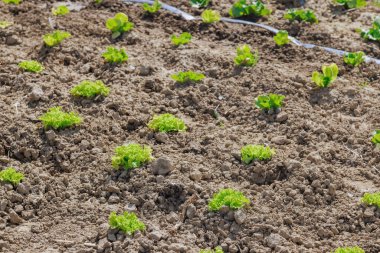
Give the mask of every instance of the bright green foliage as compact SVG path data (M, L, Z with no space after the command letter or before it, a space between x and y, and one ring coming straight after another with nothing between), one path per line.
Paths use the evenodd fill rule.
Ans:
M102 0L95 0L93 1L97 4L100 4L104 1Z
M218 193L214 194L212 200L208 203L209 210L213 211L217 211L221 209L224 205L232 209L239 209L250 203L249 199L245 197L242 193L233 189L228 188L226 189L221 189Z
M21 180L25 179L24 178L24 175L21 173L16 171L14 168L10 167L4 170L0 171L0 181L12 184L14 186L19 184Z
M207 7L209 4L210 0L190 0L190 2L191 6L196 8Z
M375 192L377 193L365 193L361 200L364 203L368 205L373 205L377 207L378 208L380 208L380 192Z
M353 247L340 247L335 250L334 253L365 253L365 251L359 247L357 246Z
M102 55L106 62L111 63L116 63L120 64L127 61L128 59L128 55L127 55L125 50L123 49L119 49L112 47L107 47L107 49Z
M21 0L2 0L4 3L9 4L16 4L17 5L21 3L23 1Z
M209 249L200 250L200 252L198 253L224 253L224 252L220 246L218 246L214 249L215 250Z
M52 14L56 16L63 16L69 13L70 11L68 7L64 5L60 5L62 6L58 6L57 8L52 8Z
M12 25L12 23L7 21L0 21L0 28L3 29L4 29Z
M183 84L193 82L198 82L204 79L205 77L205 75L204 74L191 71L186 71L188 72L179 72L176 74L171 75L171 78L177 82Z
M302 22L300 21L304 21L310 23L318 23L318 20L316 16L312 10L304 9L289 9L285 15L284 14L284 18L291 21L295 21L296 20Z
M247 145L241 148L241 159L245 164L249 164L253 161L258 160L262 161L265 160L270 160L275 153L275 150L270 148L263 145Z
M118 13L113 17L115 18L109 18L106 22L106 27L110 30L112 31L112 38L114 39L122 35L122 33L130 31L132 28L133 30L134 24L131 22L129 22L128 16L123 13Z
M34 73L38 73L44 70L44 68L42 64L37 61L31 60L29 61L23 61L18 64L19 67L25 71Z
M380 41L380 17L377 17L374 22L373 25L373 27L368 30L361 30L360 34L362 38L367 39L365 40Z
M344 56L344 61L345 63L354 67L358 66L365 61L365 55L362 51L354 53L349 53Z
M334 2L340 5L342 5L346 8L348 9L357 8L365 7L367 3L366 4L366 0L335 0Z
M212 23L220 21L221 17L220 13L218 11L212 10L206 10L202 12L201 16L203 23L209 24Z
M338 75L339 70L337 65L334 63L328 66L323 66L322 69L322 73L318 72L319 71L314 71L312 75L312 82L313 80L316 84L316 85L322 88L328 87L331 83L335 81Z
M260 0L238 0L238 2L234 3L229 12L231 17L235 18L239 17L252 15L257 17L261 17L270 15L271 14L271 10L267 8L266 7Z
M255 101L255 103L256 107L262 109L262 110L277 109L282 107L282 103L285 97L286 96L275 94L269 93L271 94L266 95L262 95L257 97Z
M173 115L169 113L165 113L165 114L158 115L154 115L152 120L148 123L148 128L158 132L177 132L186 131L187 128L183 120L178 118Z
M192 37L191 33L185 32L178 36L172 35L171 38L171 42L176 46L184 45L189 43L191 41Z
M152 149L148 146L144 146L137 144L132 143L132 144L125 145L119 146L115 148L115 154L112 158L112 166L116 169L118 169L123 166L125 170L127 170L140 167L145 164L152 160L152 155L151 157Z
M371 141L375 144L378 145L380 144L380 130L375 130L373 133Z
M237 55L234 60L235 64L239 66L255 66L257 63L259 59L259 54L257 50L255 50L252 54L251 49L248 45L244 45L242 46L237 48Z
M109 88L105 86L103 82L99 80L92 82L94 81L85 80L71 89L70 93L74 96L79 96L87 98L92 98L99 95L106 96L108 96L109 92Z
M288 32L285 30L280 30L273 38L275 42L278 46L282 46L288 44L290 41L288 36Z
M146 229L145 224L138 219L135 213L124 212L122 215L117 215L116 212L112 212L109 217L109 224L113 229L117 229L123 232L128 235L132 235L137 231L142 231Z
M158 0L155 0L153 4L151 5L150 5L146 3L143 4L143 9L149 13L154 14L152 13L156 13L160 8L161 10L162 5L161 4Z
M78 125L82 122L82 120L77 113L73 112L66 113L61 110L63 108L59 107L52 107L44 114L38 119L42 121L42 122L45 128L62 129L64 128L73 126Z
M43 39L45 43L48 47L53 47L58 45L65 39L71 37L71 35L70 33L58 30L57 30L52 33L44 35L43 38Z

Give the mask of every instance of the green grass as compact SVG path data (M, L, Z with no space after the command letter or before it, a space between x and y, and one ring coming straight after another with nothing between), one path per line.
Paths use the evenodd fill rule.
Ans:
M213 249L206 249L200 250L200 252L198 253L224 253L223 249L219 246L217 246L217 247L212 250Z
M359 247L357 246L353 247L340 247L335 250L334 253L365 253L365 251Z
M265 160L270 160L275 153L275 150L270 148L263 145L247 145L241 148L241 159L245 164L249 164L253 161L258 160L262 161Z
M0 171L0 181L4 182L9 183L15 186L19 184L24 178L24 175L21 173L16 171L14 168L10 167L4 170Z
M214 194L212 199L211 200L208 205L209 210L213 211L217 211L219 210L224 206L226 206L232 209L239 209L250 203L249 199L245 197L242 193L233 189L227 188L228 189L223 189L218 192L218 193Z
M73 126L78 125L82 122L82 120L77 113L73 112L68 112L70 113L63 112L61 107L55 107L51 108L44 114L38 119L41 120L43 124L46 129L50 128L57 129L61 129Z
M186 71L188 72L179 72L176 74L171 75L171 78L177 82L182 84L194 82L198 82L204 79L205 77L205 75L204 74L191 71Z
M140 167L152 160L152 155L151 157L152 149L148 146L144 146L137 144L132 143L132 144L125 145L119 146L115 148L115 154L112 158L112 166L116 169L122 167L127 170Z
M187 128L183 120L175 117L174 115L167 113L159 115L154 115L152 120L148 123L148 128L158 132L178 132L185 131Z
M48 34L46 34L43 36L43 40L46 46L51 47L53 47L58 45L65 39L71 37L71 34L67 32L63 31L57 30L52 33Z
M113 229L117 229L125 233L125 234L132 235L137 231L144 231L146 227L144 223L140 221L134 213L125 212L121 215L117 215L116 212L112 212L109 217L109 224Z
M44 68L42 64L37 61L31 60L29 61L23 61L18 64L19 67L23 70L27 72L38 73L44 70Z
M119 49L118 49L114 47L107 47L106 51L102 54L102 55L106 62L113 64L120 64L125 62L128 60L128 56L123 48Z
M99 95L106 96L110 95L109 94L109 88L105 86L103 82L99 80L95 81L84 80L79 84L74 87L70 90L71 95L75 96L88 98L92 98Z
M377 193L365 193L361 200L361 202L368 205L372 205L378 207L376 208L380 208L380 192L375 192Z

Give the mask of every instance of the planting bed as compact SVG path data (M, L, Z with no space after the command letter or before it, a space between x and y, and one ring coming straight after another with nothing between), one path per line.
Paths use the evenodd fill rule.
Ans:
M370 141L371 132L380 127L380 66L370 63L353 69L343 64L343 58L318 50L309 50L293 45L277 48L270 32L255 27L223 23L205 25L198 21L188 21L162 10L154 17L147 17L139 4L126 4L116 0L105 0L101 6L81 0L82 9L60 17L53 17L50 10L55 1L24 0L19 6L0 4L0 20L12 21L14 25L0 31L0 169L12 166L24 173L25 178L19 186L0 185L0 252L195 252L203 248L221 246L225 252L332 252L336 247L358 245L370 253L380 252L380 210L359 204L364 192L374 192L380 190L380 154ZM321 0L310 0L306 6L315 10L321 22L314 25L292 24L282 18L285 9L293 6L274 2L268 6L275 11L270 17L258 21L283 29L303 41L350 51L362 50L369 56L380 58L379 44L363 41L353 29L370 27L378 8L372 7L345 12ZM115 147L131 142L150 145L155 158L170 164L165 172L156 161L131 171L113 170L111 162ZM213 194L225 186L241 191L252 201L249 206L239 211L210 212L207 205ZM57 131L44 129L38 118L54 105L78 112L84 119L80 126ZM133 237L109 228L108 217L113 212L134 211L147 228L145 232L137 232ZM171 113L185 120L188 130L180 133L156 134L146 127L153 114ZM103 81L111 89L108 98L92 100L70 97L70 88L86 79ZM245 165L240 160L240 148L247 144L267 144L277 150L272 160ZM254 97L269 92L285 95L285 103L280 114L268 115L253 107ZM113 41L104 23L118 12L124 12L136 26L132 31ZM335 62L341 73L330 89L317 89L311 81L312 72ZM260 60L254 68L239 68L234 65L236 46L246 44L259 50ZM116 66L105 64L101 55L109 45L125 48L129 57L128 63ZM192 85L176 85L169 75L187 69L203 73L207 76L202 82ZM43 47L42 36L53 31L52 27L72 33L72 37L50 50ZM40 74L22 72L17 65L20 60L39 60L46 69ZM193 35L192 43L178 48L171 45L169 36L187 31ZM198 16L202 12L191 8L187 1L167 1L172 5ZM216 1L212 7L226 16L232 1Z

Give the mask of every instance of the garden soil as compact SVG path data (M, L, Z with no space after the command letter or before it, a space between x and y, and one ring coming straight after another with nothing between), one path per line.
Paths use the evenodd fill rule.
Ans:
M363 193L380 191L380 151L370 143L371 132L380 127L380 67L374 64L366 64L354 69L343 64L342 58L316 49L306 49L292 45L277 48L270 32L251 26L222 23L205 25L198 21L185 21L178 16L161 10L158 15L146 16L140 5L108 0L98 6L88 1L76 3L82 9L61 17L51 17L51 8L56 1L25 0L17 7L0 3L0 19L14 22L13 26L0 30L0 163L2 169L12 166L25 174L25 179L18 187L0 184L0 252L64 253L123 252L182 252L197 253L200 249L221 246L225 252L301 252L332 252L336 247L360 245L367 253L380 253L380 210L359 203ZM380 58L379 44L364 42L356 32L355 28L368 28L379 9L372 7L347 12L324 1L310 0L306 6L315 10L320 19L320 24L312 25L286 22L282 19L285 9L293 5L272 1L270 6L274 11L271 17L257 21L283 29L305 42L352 51L361 50L371 56ZM144 167L128 171L112 169L111 160L115 147L130 142L150 145L156 160ZM80 126L58 131L43 128L38 118L54 105L78 112L84 119ZM208 210L207 205L214 192L227 187L242 191L252 203L241 211L225 210L215 213ZM108 216L112 212L133 211L147 225L146 231L127 236L109 227ZM184 119L189 131L173 134L157 134L149 130L146 125L153 115L168 112ZM73 86L86 79L104 81L111 89L109 97L92 100L74 98L68 93ZM276 149L276 154L271 161L244 165L240 160L240 148L247 144L266 144ZM112 40L104 22L118 12L125 12L135 24L135 28L120 39ZM264 114L254 107L253 102L258 95L271 92L286 95L284 107L279 114ZM339 67L339 77L330 89L316 89L310 78L312 72L334 61ZM260 60L254 68L237 68L233 61L237 45L247 44L259 50ZM125 48L129 56L128 63L117 66L106 65L100 54L110 45ZM169 76L175 72L188 70L206 73L206 78L200 84L179 86ZM51 50L43 47L42 36L54 29L68 30L73 36ZM40 60L46 68L41 74L23 73L17 66L20 60ZM194 36L190 44L177 48L170 44L170 35L188 31ZM188 1L168 1L173 5L195 15L202 11L190 8ZM212 8L220 10L225 17L231 1L216 1Z

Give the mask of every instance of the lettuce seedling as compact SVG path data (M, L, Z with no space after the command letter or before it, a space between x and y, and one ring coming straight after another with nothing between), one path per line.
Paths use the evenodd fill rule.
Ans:
M25 71L34 73L38 73L44 70L44 68L42 64L37 61L31 60L29 61L23 61L18 64L19 67Z
M147 4L149 3L144 3L143 5L143 9L149 13L152 14L156 13L157 11L161 9L162 5L161 4L158 0L155 0L153 4L151 5Z
M110 88L106 87L105 84L101 81L100 80L94 81L84 80L79 84L72 88L70 92L72 96L78 96L88 98L92 98L99 95L104 96L108 96Z
M102 54L103 58L109 63L115 63L120 64L126 62L128 59L128 55L127 55L125 50L123 49L119 49L112 47L107 47L106 51Z
M327 87L333 82L337 79L338 74L339 70L337 65L334 63L328 66L323 66L322 69L322 73L318 72L319 71L314 71L312 75L312 81L316 83L317 86L323 88Z
M221 20L221 16L219 12L214 10L206 10L202 12L201 16L203 23L209 24L212 23L217 22Z
M359 65L365 61L365 55L364 53L360 51L361 52L352 53L348 53L345 55L344 56L344 62L349 65L355 67L359 66Z
M210 1L211 0L190 0L190 2L191 6L197 8L201 8L201 7L203 8L208 6Z
M61 107L54 107L52 108L51 108L44 114L38 119L42 121L42 122L45 128L45 129L52 128L56 130L58 129L62 129L68 127L79 125L82 121L81 117L76 113L75 112L71 112L67 113L63 112Z
M361 248L357 246L353 247L340 247L335 250L334 253L365 253L365 251Z
M215 250L210 249L206 249L200 250L200 252L198 253L224 253L224 252L222 248L223 247L217 246L217 247L213 249Z
M12 25L12 23L7 21L0 21L0 28L3 29L4 29Z
M258 96L255 100L255 104L257 108L259 108L263 110L268 110L272 109L274 110L278 109L282 107L282 103L285 97L284 95L281 95L270 93L271 94Z
M71 37L71 35L70 33L58 30L57 30L52 33L44 35L43 38L44 41L46 46L51 47L57 46L58 45L65 39Z
M178 36L172 35L171 38L171 42L176 46L184 45L189 43L191 41L192 37L191 33L185 32Z
M275 42L278 46L282 46L287 44L291 41L290 40L288 36L288 32L285 30L280 30L273 38Z
M377 17L374 22L372 28L371 28L368 30L360 30L360 33L361 37L367 40L378 41L380 41L380 17Z
M229 12L230 16L234 18L238 18L239 17L252 15L257 17L261 17L270 15L271 14L271 10L267 8L266 7L260 0L238 0L238 2L234 3Z
M4 3L9 4L16 4L17 5L21 3L23 1L21 0L2 0Z
M341 5L348 9L358 8L365 7L367 3L366 4L366 0L335 0L333 1L339 5Z
M16 171L14 168L10 167L4 170L0 171L0 181L7 183L9 183L15 186L19 184L24 178L24 175L21 173Z
M361 200L362 202L363 203L369 205L373 205L377 207L378 208L380 208L380 192L375 192L377 193L365 193Z
M171 75L171 78L177 82L181 84L191 83L198 82L204 79L205 77L205 75L204 74L191 71L186 71L188 72L179 72L176 74Z
M372 134L372 140L371 138L372 143L377 144L375 145L380 146L380 130L375 130Z
M70 11L68 7L64 5L61 5L56 8L52 8L52 14L55 16L63 16L69 13Z
M95 4L101 4L103 1L104 0L94 0Z
M318 23L318 20L316 16L312 10L304 9L289 9L285 15L284 14L284 18L290 21L294 21L296 20L301 22L302 21L307 22L312 24L314 23Z
M242 46L237 48L237 52L236 50L237 55L234 60L235 64L239 66L255 66L257 63L259 59L259 54L257 50L255 50L252 54L251 49L248 45L244 45Z
M109 18L106 22L106 27L110 30L112 31L112 38L114 39L120 36L125 32L127 32L133 29L134 28L134 24L131 22L129 22L128 16L123 13L118 13L113 17L115 18Z
M109 224L113 229L117 229L123 232L128 235L132 235L137 231L144 231L146 227L145 224L138 219L135 213L130 213L126 211L121 215L117 215L116 212L112 212L109 217Z
M122 167L126 170L128 170L140 167L145 164L152 160L152 155L151 157L152 149L148 146L144 146L137 144L132 143L132 144L125 145L119 146L115 148L115 154L112 158L112 166L116 169Z
M165 113L165 114L158 115L154 115L152 119L148 124L148 128L152 129L154 131L167 133L165 132L179 132L186 131L187 128L183 120L178 118L173 115L169 113Z
M244 196L240 191L237 191L233 189L228 188L226 189L222 189L217 193L214 194L212 199L211 200L208 205L209 210L213 211L217 211L221 209L224 205L232 209L239 209L250 203L249 199Z
M263 145L247 145L241 148L241 159L245 164L249 164L253 161L260 160L258 161L270 160L275 153L275 150L270 148Z

